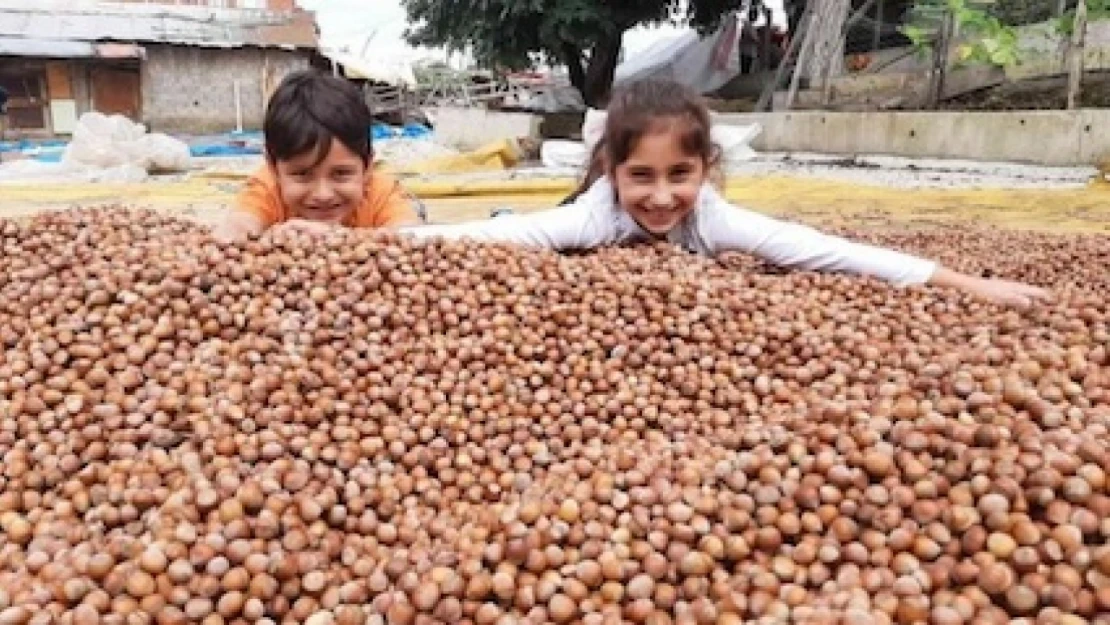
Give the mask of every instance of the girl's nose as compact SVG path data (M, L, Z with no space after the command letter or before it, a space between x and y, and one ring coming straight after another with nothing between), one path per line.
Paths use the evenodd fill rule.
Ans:
M673 203L674 196L669 187L664 184L656 187L652 194L650 199L653 206L660 208L669 208Z

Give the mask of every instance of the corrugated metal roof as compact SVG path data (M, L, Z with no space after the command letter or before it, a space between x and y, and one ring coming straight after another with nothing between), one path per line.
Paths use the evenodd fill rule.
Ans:
M128 4L85 5L38 3L34 7L14 6L8 1L0 4L0 39L25 39L86 42L115 41L146 43L165 43L211 47L236 47L247 46L301 48L316 48L318 44L313 14L304 11L284 12Z
M50 39L0 37L0 56L41 57L68 58L86 58L95 56L95 47L92 43L81 41L61 41Z
M145 51L140 45L131 43L97 43L81 41L65 41L49 39L17 38L0 37L0 56L40 57L47 58L110 58L114 59L145 58Z
M415 88L417 84L412 64L406 60L395 57L376 56L368 58L336 51L322 50L321 52L324 57L343 67L345 76L349 78L374 80L385 84L411 87Z

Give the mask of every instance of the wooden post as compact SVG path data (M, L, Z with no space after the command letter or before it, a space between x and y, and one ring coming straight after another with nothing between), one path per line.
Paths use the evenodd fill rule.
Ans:
M759 51L752 68L752 73L761 73L769 68L768 61L770 56L771 46L771 36L773 21L773 13L770 9L765 7L763 11L765 25L759 41Z
M772 110L772 104L773 96L799 48L805 36L811 16L811 9L808 4L798 23L797 32L791 34L789 46L777 69L770 83L765 86L760 98L755 107L755 111L765 111ZM794 64L794 74L797 74L799 64Z
M866 0L857 10L853 12L846 22L842 34L842 36L846 37L850 29L857 23L865 17L867 12L875 5L877 0ZM881 7L881 0L879 0Z
M928 97L928 108L934 109L938 106L943 94L945 76L947 69L950 44L954 27L954 16L950 10L946 10L938 40L935 45Z
M878 4L876 10L876 19L875 28L872 45L872 51L877 52L880 46L882 33L883 24L884 0L878 0Z
M822 74L822 106L827 107L832 101L832 79L835 75L843 72L844 43L848 36L849 32L858 22L864 18L868 10L875 4L876 0L867 0L844 22L838 43L833 48ZM848 0L844 9L850 8L850 0Z
M804 38L806 40L801 43L801 49L798 55L798 59L793 71L785 105L785 110L790 110L796 96L802 71L805 67L813 47L813 42L810 42L811 32L808 26ZM807 23L812 22L812 14Z
M1087 23L1087 9L1086 0L1079 0L1073 24L1073 30L1068 49L1069 59L1069 70L1067 100L1067 109L1074 109L1078 105L1084 68L1085 44L1085 38Z

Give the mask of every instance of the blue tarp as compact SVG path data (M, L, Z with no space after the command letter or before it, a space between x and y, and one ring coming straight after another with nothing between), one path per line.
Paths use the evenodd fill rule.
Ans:
M65 149L63 146L58 148L53 148L40 151L34 156L34 160L42 162L48 162L55 163L61 161Z
M39 140L32 140L25 139L19 140L0 141L0 152L32 152L40 149L65 147L69 141L59 139Z
M259 131L234 131L218 135L208 135L196 137L178 137L189 144L191 156L196 157L248 156L262 154L263 148L263 133Z
M260 146L246 145L209 144L207 145L191 145L190 150L191 156L196 157L242 156L263 154Z
M397 127L376 123L371 127L371 134L372 140L376 141L399 138L420 139L430 139L432 136L432 130L427 127L420 124L411 123L399 128Z
M191 156L198 157L243 156L258 155L263 153L263 134L259 131L243 131L241 132L230 132L223 135L188 138L179 137L189 144ZM69 141L60 139L48 140L17 140L0 142L0 152L19 153L42 162L59 162ZM399 138L414 139L431 139L433 130L425 126L414 123L399 127L375 123L370 132L373 142Z

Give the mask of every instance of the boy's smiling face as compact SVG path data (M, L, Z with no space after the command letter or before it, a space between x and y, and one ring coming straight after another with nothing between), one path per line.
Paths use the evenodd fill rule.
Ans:
M343 224L351 218L364 199L366 178L369 173L368 166L361 157L333 138L327 153L321 160L318 153L310 151L285 160L271 162L282 199L294 219L299 219L336 224Z

